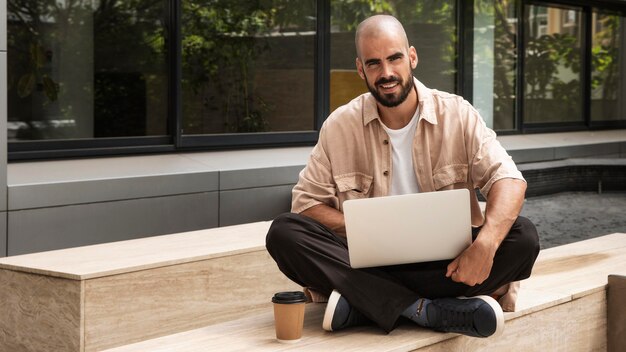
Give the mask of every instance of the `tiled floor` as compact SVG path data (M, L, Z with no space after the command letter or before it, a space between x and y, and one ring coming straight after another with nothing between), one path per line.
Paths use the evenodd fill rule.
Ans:
M626 233L626 218L623 214L626 207L626 192L610 192L599 194L595 192L566 192L554 194L527 198L524 205L521 215L530 219L535 225L538 231L542 248L547 248L618 232Z

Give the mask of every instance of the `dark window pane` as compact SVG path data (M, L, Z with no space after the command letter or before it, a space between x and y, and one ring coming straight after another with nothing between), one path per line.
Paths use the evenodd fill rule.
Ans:
M626 120L626 89L622 75L626 62L624 27L624 17L618 15L594 11L593 16L592 45L592 66L591 117L592 121Z
M8 125L9 141L165 135L167 130L167 82L164 23L166 0L128 0L49 2L38 0L13 0L8 3Z
M414 74L421 82L430 87L450 92L455 92L456 67L456 22L455 1L450 0L442 1L429 0L423 1L411 1L405 0L376 2L361 0L357 1L331 0L331 50L330 95L330 111L346 103L358 95L367 91L366 85L357 74L355 63L356 53L354 38L356 27L361 21L372 15L382 13L394 15L401 21L406 31L410 44L416 48L419 62Z
M524 123L569 122L582 122L584 118L582 108L583 101L582 92L581 65L582 51L581 47L582 27L582 10L564 7L552 7L528 5L525 8L525 20L526 26L524 36L525 53L524 70L525 74L524 97Z
M476 0L474 4L474 62L473 85L473 104L489 126L497 130L510 130L515 129L516 70L517 65L516 50L517 25L516 12L516 1Z
M267 0L263 1L221 0L210 2L195 0L183 0L182 27L183 73L183 126L185 134L207 134L314 130L314 72L316 16L316 0Z

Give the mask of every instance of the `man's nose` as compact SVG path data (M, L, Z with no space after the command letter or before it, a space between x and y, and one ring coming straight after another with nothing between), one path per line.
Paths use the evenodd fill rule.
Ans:
M393 74L392 65L386 62L383 62L382 66L381 64L381 73L382 77L387 78L388 78L394 75Z

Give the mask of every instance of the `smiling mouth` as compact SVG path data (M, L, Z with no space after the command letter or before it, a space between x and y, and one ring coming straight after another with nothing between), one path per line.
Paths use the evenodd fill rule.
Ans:
M381 87L384 89L391 89L395 87L400 83L396 82L389 82L391 83L380 84L380 88Z

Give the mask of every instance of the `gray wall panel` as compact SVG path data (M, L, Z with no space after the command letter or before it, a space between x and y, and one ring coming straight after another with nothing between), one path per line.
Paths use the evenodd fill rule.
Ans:
M7 242L7 213L5 212L0 212L0 257L5 257L7 254L7 250L6 246Z
M218 223L218 192L203 193L166 197L161 197L60 207L15 211L10 211L8 218L8 255L12 255L107 242L216 227Z
M220 192L220 226L225 226L258 221L270 220L282 213L290 211L291 201L291 191L294 185L288 185L227 191Z
M9 197L8 204L9 210L16 210L78 204L141 198L218 191L218 172L202 172L197 173L136 177L114 179L85 181L12 186L9 189Z
M599 156L615 154L619 154L619 150L620 148L618 143L601 143L603 144L584 145L561 147L555 148L555 159L574 158L593 156Z
M7 61L7 52L0 52L0 211L4 211L7 210L7 67L6 69ZM0 15L0 23L3 22L4 17ZM0 33L4 33L1 29Z
M243 170L238 170L224 171L220 172L220 190L230 190L248 188L252 188L281 185L292 184L298 181L299 172L304 168L304 165L291 166Z
M7 1L1 1L0 4L0 51L6 51L7 49L7 39L6 41L7 26L6 21ZM3 80L4 79L8 76L4 75L0 76Z
M554 160L554 148L538 148L536 149L525 149L511 150L507 151L516 163L536 162L543 161Z

